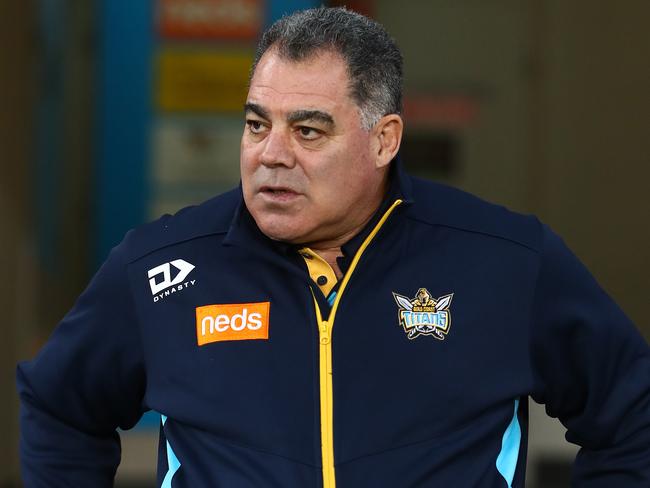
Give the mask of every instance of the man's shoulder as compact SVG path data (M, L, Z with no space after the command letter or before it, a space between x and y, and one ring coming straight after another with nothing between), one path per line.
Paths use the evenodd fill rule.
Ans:
M542 230L541 223L535 216L522 214L511 210L503 206L492 203L465 191L443 184L412 177L413 185L413 195L415 203L409 213L409 218L426 224L444 226L462 231L510 241L538 252L541 246Z
M241 190L237 188L216 196L200 204L186 207L173 214L166 214L154 221L142 225L135 228L128 233L123 242L125 257L127 261L134 261L145 255L160 249L180 243L207 236L221 234L225 235L228 231L234 215L242 200Z

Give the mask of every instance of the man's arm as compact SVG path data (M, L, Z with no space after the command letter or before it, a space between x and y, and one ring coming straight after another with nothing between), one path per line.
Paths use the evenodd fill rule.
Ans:
M143 413L142 403L145 381L141 342L127 277L118 245L35 359L18 364L17 382L21 403L21 441L20 450L23 478L26 488L82 487L112 487L115 471L120 460L120 445L116 427L131 428Z
M619 308L598 285L590 274L557 236L544 226L544 243L532 315L531 350L537 386L533 399L546 405L546 412L553 417L558 417L567 428L567 440L581 446L573 467L573 487L650 487L650 349L645 341Z

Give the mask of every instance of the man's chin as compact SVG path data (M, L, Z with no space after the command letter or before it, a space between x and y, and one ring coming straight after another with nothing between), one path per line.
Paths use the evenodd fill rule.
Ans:
M293 244L299 244L300 242L304 242L305 235L305 231L294 224L287 222L278 222L274 219L270 222L265 221L265 219L256 220L255 218L258 227L262 233L272 240L290 243Z

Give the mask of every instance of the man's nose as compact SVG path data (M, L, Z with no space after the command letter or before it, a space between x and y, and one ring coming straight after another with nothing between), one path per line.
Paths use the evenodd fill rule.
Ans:
M293 167L296 163L291 145L290 131L279 128L272 128L264 141L264 147L260 157L261 164L268 167L279 166Z

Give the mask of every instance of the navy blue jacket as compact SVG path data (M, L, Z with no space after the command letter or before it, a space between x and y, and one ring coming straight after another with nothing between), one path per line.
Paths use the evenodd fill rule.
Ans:
M400 175L399 199L375 219L329 306L302 259L267 239L251 222L238 189L130 232L115 249L36 358L17 367L21 408L21 454L25 487L110 487L121 454L116 428L130 429L149 408L162 414L158 483L165 488L236 487L414 488L419 487L524 487L529 395L568 428L567 439L582 446L574 465L573 479L577 487L650 487L650 351L635 328L556 235L534 217L522 216L451 188Z

